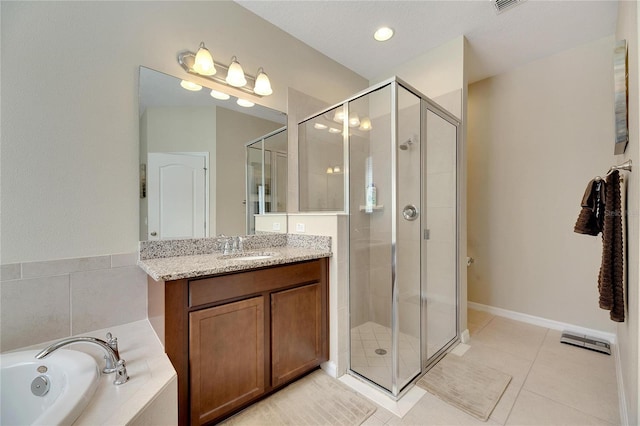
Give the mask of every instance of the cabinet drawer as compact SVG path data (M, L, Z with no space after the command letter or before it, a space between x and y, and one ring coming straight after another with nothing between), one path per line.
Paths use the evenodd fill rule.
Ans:
M201 305L273 290L299 284L314 282L320 280L322 271L320 259L283 266L279 265L274 267L252 271L242 272L189 281L189 308Z

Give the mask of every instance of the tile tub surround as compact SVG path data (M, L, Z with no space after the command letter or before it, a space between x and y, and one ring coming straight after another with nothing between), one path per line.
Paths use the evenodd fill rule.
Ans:
M91 331L82 335L105 339L106 332L111 332L118 340L120 356L125 360L130 380L125 384L117 386L113 384L113 374L101 374L98 388L86 408L74 423L74 426L99 425L177 424L177 375L171 363L150 324L146 319L122 325ZM104 363L103 350L93 345L80 343L70 345L65 348L84 352L94 357L101 369ZM20 349L41 349L58 340L58 339Z
M222 258L221 246L223 239L219 238L211 238L178 240L150 241L140 242L140 259L137 264L150 276L157 281L166 281L232 272L315 259L331 256L331 238L324 236L274 234L272 235L255 235L243 236L244 242L244 252L264 252L273 253L272 257L262 259L247 261L230 258Z
M136 265L137 252L79 258L7 264L0 267L0 351L6 351L54 339L58 339L101 328L141 320L147 318L146 301L146 276Z

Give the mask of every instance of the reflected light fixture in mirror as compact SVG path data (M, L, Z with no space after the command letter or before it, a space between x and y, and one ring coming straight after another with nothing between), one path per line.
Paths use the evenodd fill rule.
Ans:
M238 98L236 102L239 106L245 107L247 108L252 107L255 105L254 103L244 99Z
M371 120L367 117L364 117L361 121L360 123L359 130L368 131L370 131L372 128Z
M200 91L203 87L195 83L185 80L181 80L180 85L185 89L191 91Z
M214 61L212 56L202 41L197 53L187 51L179 52L177 60L184 70L191 74L197 75L223 85L230 86L249 94L260 97L267 96L273 93L270 81L267 75L262 67L258 68L257 77L245 73L238 61L236 56L232 56L231 63L228 67L223 64Z
M226 100L230 99L230 95L227 94L222 92L217 91L212 89L210 93L210 96L216 99L221 100Z

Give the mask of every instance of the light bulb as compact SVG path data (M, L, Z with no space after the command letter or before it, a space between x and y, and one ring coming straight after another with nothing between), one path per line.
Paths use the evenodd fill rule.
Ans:
M360 122L359 130L368 131L372 129L372 125L370 119L366 117L363 117L363 118Z
M198 91L202 89L202 86L201 86L197 84L186 80L182 80L180 84L184 89L191 91Z
M239 99L235 102L240 106L245 107L252 107L255 105L254 103L247 100L238 98Z
M213 98L221 100L227 100L231 97L228 94L214 90L213 91L212 89L210 94Z
M255 82L254 91L257 95L266 96L273 94L270 81L268 77L264 71L261 66L258 70L257 76Z
M328 167L326 171L327 174L333 174L333 169L332 167Z
M315 123L314 126L315 130L316 129L322 130L327 129L327 126L321 123Z
M333 172L336 173L340 173L341 171L341 170L340 166L336 166L333 168Z
M247 83L246 79L244 75L244 72L241 66L238 62L236 57L234 56L230 65L228 71L226 78L226 82L230 85L236 87L241 87L246 85Z
M210 76L216 74L216 71L213 59L211 54L205 46L203 41L201 43L198 51L196 54L194 62L193 69L198 74Z

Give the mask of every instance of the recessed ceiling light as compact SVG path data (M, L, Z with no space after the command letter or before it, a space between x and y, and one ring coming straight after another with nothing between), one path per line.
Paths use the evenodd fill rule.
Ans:
M378 29L377 29L374 34L374 39L378 41L386 41L393 37L394 33L393 29L392 29L388 27L382 27Z

